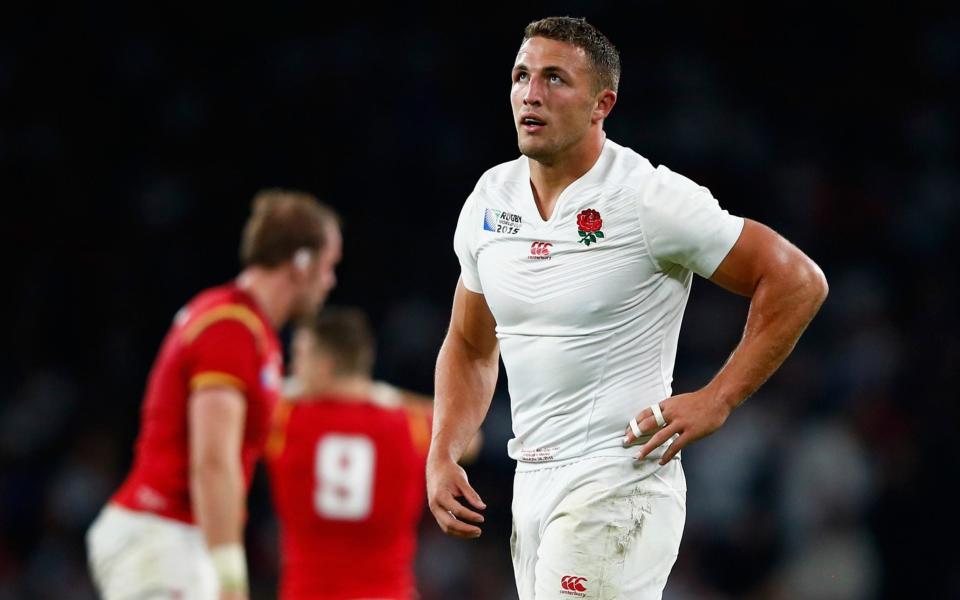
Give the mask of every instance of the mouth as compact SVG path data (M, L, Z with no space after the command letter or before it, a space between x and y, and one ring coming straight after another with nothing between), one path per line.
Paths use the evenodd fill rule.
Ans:
M546 122L537 115L525 115L520 117L519 123L521 128L529 133L533 133L540 130L546 126Z

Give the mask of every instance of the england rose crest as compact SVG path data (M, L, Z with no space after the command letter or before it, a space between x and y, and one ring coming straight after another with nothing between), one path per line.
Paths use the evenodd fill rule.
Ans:
M578 231L580 236L579 242L583 243L587 246L605 237L601 230L603 223L602 219L598 211L589 208L580 212L577 216Z

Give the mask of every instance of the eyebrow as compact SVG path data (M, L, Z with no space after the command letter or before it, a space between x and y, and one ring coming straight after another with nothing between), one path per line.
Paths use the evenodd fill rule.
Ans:
M562 67L554 65L549 65L540 69L541 72L549 74L552 73L558 73L569 76L571 73ZM530 71L531 69L523 63L518 63L513 67L512 71Z

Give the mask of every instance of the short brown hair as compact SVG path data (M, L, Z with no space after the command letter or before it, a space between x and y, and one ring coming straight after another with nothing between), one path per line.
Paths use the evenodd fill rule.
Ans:
M621 69L619 53L616 48L606 36L583 18L561 17L549 17L529 23L525 28L523 42L535 36L568 43L584 50L594 67L598 89L610 89L617 92Z
M339 225L339 219L334 211L311 194L300 191L275 188L260 191L253 197L251 214L244 227L240 253L241 262L245 266L277 267L291 258L298 250L305 248L316 251L322 248L326 242L326 229L329 224Z
M358 308L344 307L328 307L311 320L302 325L312 334L319 349L330 354L334 361L334 376L371 376L375 357L375 343L370 324L366 314Z

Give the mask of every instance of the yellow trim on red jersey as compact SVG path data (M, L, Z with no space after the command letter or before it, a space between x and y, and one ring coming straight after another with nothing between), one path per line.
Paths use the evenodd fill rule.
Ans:
M287 430L287 426L294 403L287 401L280 401L277 405L272 416L271 429L265 445L265 455L268 460L276 459L282 452L285 446Z
M216 371L207 371L196 374L190 379L189 386L192 391L202 387L217 386L225 386L237 388L241 392L246 392L246 384L240 379L230 374Z
M404 409L408 419L409 428L411 439L416 450L423 454L428 453L430 442L430 429L426 422L428 414L428 410L415 405L404 405Z
M245 305L233 303L217 306L201 314L186 327L182 335L183 343L190 344L208 327L222 320L233 320L238 321L247 327L255 337L259 352L265 350L266 334L262 321L255 312Z

